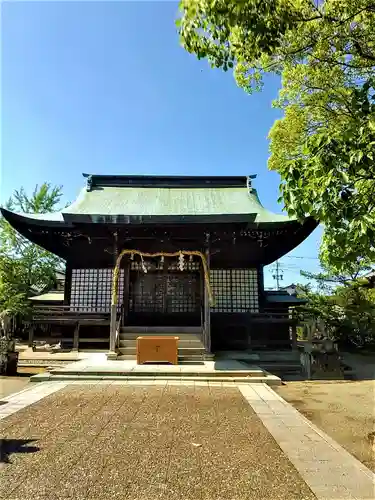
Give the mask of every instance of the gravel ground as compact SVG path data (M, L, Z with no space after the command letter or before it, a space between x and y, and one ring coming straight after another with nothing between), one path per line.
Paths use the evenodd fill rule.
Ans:
M295 407L316 425L323 430L375 473L375 380L365 380L357 381L324 382L320 381L298 382L289 382L283 386L274 387L274 390Z
M104 385L71 385L3 420L0 426L3 438L0 499L25 500L112 499L153 500L160 499L177 500L311 500L315 497L237 389L222 387L155 386Z

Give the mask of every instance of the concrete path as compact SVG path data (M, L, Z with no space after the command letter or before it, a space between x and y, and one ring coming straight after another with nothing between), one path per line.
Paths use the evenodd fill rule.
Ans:
M107 360L104 354L94 354L88 358L59 368L51 369L47 372L41 373L32 377L31 382L55 381L88 380L105 380L109 381L119 379L127 380L132 378L145 379L151 378L172 379L188 378L206 380L215 379L223 381L231 380L272 384L277 385L281 384L280 378L267 372L256 366L251 366L236 360L228 359L221 359L217 361L207 361L199 363L190 363L174 365L168 364L148 364L138 365L136 360Z
M251 373L255 371L262 375L263 371L260 368L251 366L232 359L215 361L207 361L200 363L194 363L173 365L169 364L146 364L138 365L136 360L107 360L105 354L94 354L87 358L70 364L69 364L58 370L61 373L74 371L83 373L92 372L123 372L143 374L163 372L176 373L186 373L193 372L206 374L215 372L226 373L230 372L243 373Z
M269 387L263 384L255 385L240 385L239 389L272 435L319 500L332 499L373 500L375 496L375 475L366 467L337 443L313 424Z
M238 384L233 383L165 381L160 380L77 383L45 382L7 398L7 403L0 406L0 428L5 443L23 443L34 439L39 452L10 454L9 463L2 466L0 499L25 500L39 498L45 500L70 499L125 498L154 500L158 499L253 500L314 500L373 500L375 496L375 475L303 416L265 384ZM22 474L22 482L15 481Z
M49 395L61 389L67 385L63 382L48 382L35 386L29 386L21 391L20 392L11 394L1 399L0 404L0 420L1 420L39 401Z

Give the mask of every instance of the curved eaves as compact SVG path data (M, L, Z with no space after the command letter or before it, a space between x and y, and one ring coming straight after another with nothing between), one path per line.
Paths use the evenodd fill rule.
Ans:
M22 236L44 249L53 253L61 258L66 259L68 250L64 244L64 240L63 232L73 227L63 221L61 214L18 214L0 207L1 214L8 223Z
M316 228L319 223L309 216L303 223L298 222L297 220L278 225L278 230L274 231L264 248L264 265L268 265L271 264L299 246ZM261 224L257 226L265 232L269 229L275 228L276 224Z

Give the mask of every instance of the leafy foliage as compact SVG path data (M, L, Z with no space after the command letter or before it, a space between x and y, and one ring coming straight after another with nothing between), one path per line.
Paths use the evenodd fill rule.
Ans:
M297 215L300 219L308 214L325 223L325 235L322 247L322 259L338 271L349 264L354 267L360 262L369 263L375 261L375 218L374 214L375 204L375 101L374 85L368 81L359 88L352 88L348 94L350 101L351 116L340 125L339 120L331 128L330 134L322 128L307 137L302 148L302 154L288 160L272 157L270 161L281 174L283 179L281 187L284 201L290 215ZM278 134L277 122L270 134Z
M15 231L5 219L1 217L0 222L0 311L7 310L14 315L27 315L29 308L27 299L34 289L42 290L53 285L55 281L55 273L57 269L62 268L63 261L49 252L30 242ZM23 188L15 192L5 205L6 208L17 212L41 214L56 211L62 195L60 187L52 187L47 183L36 187L31 197L28 196Z
M323 273L309 276L319 282L318 291L313 291L311 286L299 286L299 296L305 298L307 302L303 309L319 323L324 325L324 331L327 336L346 347L356 347L375 346L375 288L371 287L368 278L335 276ZM339 283L333 290L330 285Z
M3 256L0 259L0 312L6 311L11 315L27 315L29 311L27 300L27 291L22 288L25 270L23 268L21 263Z
M185 49L201 58L207 58L212 66L226 70L232 68L238 85L250 93L261 88L264 74L271 72L281 75L282 87L274 105L284 111L284 117L274 123L269 135L271 155L268 166L281 175L281 195L289 215L300 218L310 215L324 223L325 231L321 252L322 260L338 272L353 264L375 262L374 238L375 234L375 169L374 165L375 143L375 0L242 0L181 0L181 17L177 22L182 44Z

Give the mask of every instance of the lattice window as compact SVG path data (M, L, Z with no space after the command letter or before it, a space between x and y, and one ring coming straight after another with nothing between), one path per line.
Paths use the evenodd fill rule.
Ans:
M177 273L167 275L166 288L166 295L165 297L167 302L166 307L168 312L177 313L177 312L181 313L196 312L199 308L199 280L197 276L189 274L183 274Z
M210 277L211 285L215 300L215 305L210 309L214 312L232 312L231 285L231 271L223 269L216 269L210 271Z
M135 281L130 283L130 296L129 307L132 312L164 312L164 276L161 274L139 274Z
M212 269L210 273L212 289L215 297L215 304L212 308L212 312L259 312L259 301L258 290L257 273L256 269L234 269L230 270L220 269Z
M102 269L73 269L72 272L71 298L70 303L72 310L86 312L109 312L111 303L112 274L113 270L107 267ZM120 270L118 293L118 309L120 308L123 300L124 282L124 270Z
M200 311L200 286L199 275L177 272L179 273L155 273L141 274L134 276L130 284L130 295L129 308L133 312L183 313L194 312Z
M259 311L257 274L255 269L236 269L231 271L232 285L232 304L233 312L242 312L249 311L254 312Z

